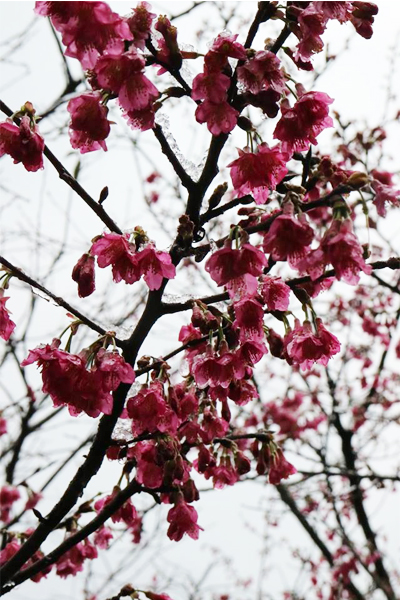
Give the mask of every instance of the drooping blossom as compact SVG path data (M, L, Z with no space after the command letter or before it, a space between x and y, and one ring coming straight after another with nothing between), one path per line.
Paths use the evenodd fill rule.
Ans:
M271 226L264 236L263 245L264 252L270 253L274 260L287 260L290 266L295 268L298 263L307 253L314 236L313 230L307 222L304 212L296 218L293 214L293 206L289 204L285 206L284 213L275 218Z
M363 250L358 240L353 231L353 224L351 219L339 220L341 219L334 219L322 239L319 248L313 251L299 263L298 268L308 273L313 281L323 274L327 264L331 264L335 270L335 277L339 280L343 280L347 283L354 285L358 283L360 270L367 274L371 273L372 267L366 264L363 255Z
M371 186L375 192L375 196L373 200L373 203L376 207L378 214L382 217L386 217L386 201L394 206L400 206L400 190L393 187L393 184L386 184L376 179L372 182Z
M56 562L56 572L59 577L65 578L71 575L74 576L79 572L83 570L83 564L86 559L92 560L98 557L98 553L96 548L87 537L83 542L80 542L62 555Z
M239 249L232 249L228 243L221 249L214 252L210 258L206 261L205 269L219 286L225 285L231 281L247 275L251 275L254 279L260 275L263 269L267 264L267 260L264 253L250 244L246 243Z
M7 341L8 341L16 326L16 324L11 320L10 316L10 312L5 305L9 297L4 296L4 289L0 287L0 337Z
M110 529L103 525L95 532L94 539L94 544L101 549L107 549L111 540L113 539L113 535Z
M62 42L66 46L65 55L71 57L76 58L81 62L83 69L93 69L99 56L105 52L115 55L121 54L124 50L124 40L132 40L133 36L127 22L117 14L111 11L109 5L103 2L36 2L35 12L42 16L49 16L56 30L62 34Z
M89 296L95 291L95 258L89 254L85 252L74 267L72 273L72 279L78 283L78 295L82 298Z
M316 332L314 332L311 322L307 320L301 325L297 318L294 329L285 337L285 345L288 356L292 359L293 363L299 365L302 370L308 370L316 363L326 366L330 358L340 351L340 343L337 338L326 329L323 324L321 319L316 318Z
M156 16L156 14L150 12L151 6L147 1L140 1L132 11L132 15L127 18L127 22L133 37L133 43L138 49L145 50L145 42L150 35L152 22Z
M5 435L7 432L8 431L7 426L7 420L2 416L0 416L0 436Z
M239 332L239 338L242 342L248 339L255 340L262 340L264 337L263 323L264 313L262 303L254 298L246 298L246 297L233 304L236 318L232 326L237 328Z
M15 487L10 485L5 485L0 488L0 520L7 524L10 519L10 513L14 503L20 499L20 494L19 490Z
M0 566L7 562L17 553L21 546L20 542L16 539L12 539L4 548L0 553ZM48 565L50 566L45 567L38 573L30 578L30 579L36 583L40 582L41 578L46 578L48 574L52 569L52 565ZM32 556L26 563L26 567L32 566L38 561L44 557L42 550L37 550ZM25 535L30 534L27 531Z
M129 498L119 509L112 514L111 519L114 523L123 522L128 528L132 528L138 517L137 512L135 507ZM96 501L94 505L94 510L98 513L113 500L120 490L117 486L111 495L107 496Z
M177 416L167 403L164 396L162 386L159 382L154 382L148 387L143 387L138 394L128 400L127 405L127 411L128 415L132 420L132 433L136 436L144 432L153 433L157 431L162 432L175 433L178 426L178 420Z
M192 93L191 95L194 100L202 100L207 99L213 103L217 103L225 101L227 92L230 85L230 78L222 73L212 71L209 73L200 73L194 78L192 86Z
M350 18L353 2L343 1L317 1L312 3L314 6L315 10L321 13L328 19L333 19L337 20L341 23L347 22Z
M296 49L296 52L294 58L298 60L306 61L310 59L314 53L318 53L323 49L324 44L320 36L324 33L328 19L323 12L317 9L314 2L311 2L299 15L298 20L299 28L295 30L295 32L300 41Z
M43 391L49 394L55 406L68 405L70 414L74 416L83 411L91 417L96 417L101 413L110 414L113 406L113 400L111 392L115 390L121 382L128 383L133 383L135 375L133 370L117 352L108 352L101 348L90 371L86 367L86 352L76 355L59 349L60 340L55 339L52 344L42 345L30 351L28 356L20 365L25 366L36 362L41 369L43 384Z
M279 58L272 52L263 50L257 52L242 65L237 69L238 79L244 86L246 90L253 94L257 94L264 90L273 89L281 95L285 89L285 77L280 67L281 65Z
M239 150L239 158L229 164L228 167L231 168L231 178L235 191L239 197L243 196L247 194L252 194L257 204L262 204L266 202L270 193L288 172L286 165L288 160L288 156L282 152L279 146L271 148L264 142L258 146L257 151L253 153L247 147L243 150Z
M108 110L107 107L101 104L101 97L99 93L95 92L86 92L68 102L67 109L71 116L71 120L69 126L70 141L73 148L79 149L81 153L85 153L97 150L101 148L106 151L107 147L105 141L110 132L110 123L107 119Z
M353 8L352 14L350 19L358 34L366 39L370 39L373 33L372 24L373 26L375 16L378 12L378 5L371 2L361 2L355 1L352 2Z
M211 51L222 55L226 57L234 58L240 60L245 60L247 56L246 50L242 44L236 41L238 37L238 34L232 34L225 32L218 35L214 41L211 47Z
M281 104L282 117L278 122L274 132L273 137L281 141L283 151L289 154L308 150L310 142L316 146L317 142L316 137L325 129L333 126L333 121L329 114L329 106L333 101L328 95L322 92L304 92L292 108L289 103L286 99Z
M117 283L123 280L128 284L132 284L140 279L140 272L137 260L135 245L129 241L129 234L122 235L113 233L106 233L96 239L92 245L89 253L97 257L97 263L100 268L104 268L112 264L113 279Z
M132 50L123 54L116 56L105 55L99 58L96 64L95 71L95 82L103 88L110 90L118 95L118 101L120 105L126 112L133 111L141 111L149 108L158 97L159 93L155 86L144 74L145 60Z
M176 274L176 269L172 262L171 257L168 253L157 250L152 244L147 244L137 255L138 266L140 274L144 279L150 290L156 290L160 289L164 278L169 279L173 279Z
M45 144L41 135L39 134L37 125L32 125L31 119L28 115L24 115L20 121L19 127L10 121L0 122L0 157L6 154L10 155L16 165L21 162L27 171L35 172L43 168L43 152Z
M209 346L206 353L198 356L194 359L192 367L192 372L197 385L201 390L209 386L213 387L220 386L226 389L233 380L239 380L244 376L245 370L245 364L233 353L229 352L227 348L224 348L223 351L217 354Z
M268 276L261 276L260 283L260 293L269 311L287 311L289 304L290 287L283 282L281 278Z
M297 469L290 463L285 458L281 449L277 448L275 452L273 452L270 460L269 471L269 483L276 485L280 483L282 479L286 479L292 475L297 473Z
M129 458L135 458L137 464L136 467L136 478L139 483L153 489L162 485L164 472L163 463L158 456L157 445L155 441L151 440L151 441L138 442L128 453Z
M221 134L228 134L233 130L237 123L237 119L239 115L238 111L232 107L227 101L217 102L213 102L209 100L204 100L197 108L195 112L195 116L198 123L206 123L209 130L212 135L217 136Z
M173 508L170 509L167 516L167 520L170 524L167 534L170 539L174 541L179 541L186 534L193 539L198 539L200 530L203 529L197 524L198 514L194 507L188 505L183 499L179 499Z

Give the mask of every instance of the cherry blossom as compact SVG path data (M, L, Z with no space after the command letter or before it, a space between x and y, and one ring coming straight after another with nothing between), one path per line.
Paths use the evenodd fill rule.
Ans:
M15 164L22 163L26 170L31 172L35 172L43 168L43 160L44 140L38 131L37 125L32 125L31 119L27 114L21 118L19 127L10 121L0 123L0 157L6 154L10 155Z
M297 219L293 214L293 209L290 205L285 208L284 213L275 218L272 224L267 232L264 236L263 246L264 252L270 253L274 260L287 260L290 266L295 268L299 262L307 253L314 236L314 231L307 222L305 215L301 214Z
M87 92L69 101L67 108L71 116L71 121L69 127L70 139L72 147L79 149L82 154L100 149L107 150L105 140L108 136L110 132L110 123L107 119L107 115L108 111L107 107L101 104L101 96L95 92Z
M5 305L9 297L4 296L4 289L0 287L0 337L7 341L8 341L14 330L17 325L10 319L10 312Z
M316 137L325 129L333 126L333 122L330 116L328 107L333 101L328 95L322 92L310 92L301 94L299 99L291 109L290 105L286 99L281 104L282 117L278 122L274 132L273 137L281 141L283 151L289 154L308 150L310 142L316 146L317 142Z
M193 539L198 539L200 530L202 529L197 523L198 516L194 507L190 506L181 498L168 513L167 520L170 524L167 534L170 539L174 541L179 541L186 534Z
M245 89L253 94L257 94L261 91L271 89L281 94L285 91L285 77L283 72L280 68L280 61L274 53L263 50L255 53L253 57L249 58L243 65L238 68L238 80L244 85Z
M239 197L248 194L253 194L256 204L262 204L267 201L269 194L284 177L288 171L286 164L288 159L287 155L282 152L279 146L271 148L264 142L257 147L257 151L253 153L247 148L244 150L239 150L239 158L232 162L227 166L231 168L231 175L232 181L235 191Z
M316 318L316 332L314 332L312 325L310 321L304 321L302 326L296 318L296 323L294 328L285 338L285 344L287 353L294 363L299 365L302 370L309 370L316 362L325 366L328 364L329 359L340 351L340 344L338 340L335 336L325 329L321 319Z
M95 258L89 254L85 252L74 267L72 273L72 279L78 283L78 295L82 298L89 296L95 291Z

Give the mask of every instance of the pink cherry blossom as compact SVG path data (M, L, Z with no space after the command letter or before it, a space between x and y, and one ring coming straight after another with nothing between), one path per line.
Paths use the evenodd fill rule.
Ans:
M221 54L228 57L235 58L241 60L245 60L247 56L246 51L242 44L236 41L237 40L238 34L233 35L228 33L220 33L214 41L211 47L211 51Z
M20 499L20 494L19 490L15 487L10 485L5 485L0 488L0 520L7 524L10 519L10 513L15 502Z
M53 25L62 35L62 43L66 46L65 55L79 59L84 69L92 69L95 65L97 58L105 52L116 55L124 51L124 40L132 40L132 35L128 23L110 9L105 2L72 2L68 3L60 2L36 2L35 11L42 16L50 16Z
M286 165L289 157L282 152L278 145L270 149L266 143L262 143L258 147L256 152L250 152L249 149L239 150L239 158L232 162L227 166L231 168L231 174L232 182L236 192L239 197L243 196L247 194L252 194L257 204L262 204L266 202L270 193L288 172Z
M246 275L250 275L255 278L262 273L262 269L267 265L267 260L264 253L250 244L246 243L239 249L233 249L228 245L221 249L213 253L206 263L205 270L210 273L213 280L220 286L225 285L230 281Z
M133 44L142 50L145 50L145 42L150 35L152 22L156 16L156 14L150 12L151 6L148 2L142 1L137 4L136 8L134 8L131 16L127 18L127 22L133 37Z
M172 279L176 276L176 271L175 267L172 263L171 257L168 253L157 250L152 244L149 244L137 254L137 258L140 275L143 275L144 279L150 290L159 290L164 279Z
M0 123L0 157L6 154L10 155L16 165L21 162L27 171L35 172L43 168L43 160L44 140L39 133L36 125L32 126L30 117L26 115L21 118L19 127L10 121Z
M285 77L280 67L281 63L275 54L269 51L262 50L255 53L255 55L246 61L244 65L240 66L237 71L238 75L238 79L244 86L246 90L256 95L263 90L272 89L281 94L285 91Z
M5 305L9 297L4 296L4 289L0 287L0 337L7 341L8 341L16 326L16 324L11 320L10 316L10 312Z
M94 544L101 549L107 549L111 540L113 539L113 535L110 529L103 525L95 532L94 539Z
M290 106L287 100L283 101L281 105L282 116L277 125L274 131L273 137L282 141L282 150L290 154L297 151L307 151L311 142L314 146L317 142L316 137L325 129L333 126L333 121L329 114L328 105L334 102L328 95L322 92L309 92L302 95L292 108Z
M4 417L0 416L0 436L7 434L7 421Z
M190 506L181 498L168 513L167 520L170 524L167 534L170 539L174 541L178 541L182 539L183 535L186 534L193 539L198 539L200 530L202 529L197 523L198 516L194 507Z
M380 181L376 179L372 182L371 186L375 193L375 196L373 202L376 207L378 214L382 217L386 217L386 207L385 205L387 201L394 206L400 206L400 190L395 188L390 184L385 184Z
M127 412L132 421L132 433L136 436L144 432L153 433L157 431L171 433L175 433L178 426L178 417L168 405L164 397L162 386L159 382L155 382L147 388L144 386L136 396L130 398L127 403Z
M194 360L192 368L196 383L200 389L210 386L212 387L221 386L226 389L233 380L241 379L245 372L245 365L240 361L236 355L228 351L224 351L220 354L215 354L209 346L205 355L197 356Z
M323 13L327 19L333 19L337 20L341 23L347 22L350 18L352 7L353 2L343 1L317 1L312 3L316 11Z
M201 100L206 99L214 103L224 102L226 99L226 94L230 84L230 78L222 73L213 71L209 73L201 73L197 75L193 81L192 88L192 93L191 95L194 100Z
M287 311L289 304L290 287L286 284L278 277L262 276L260 280L261 287L260 288L260 292L263 299L267 306L268 310L273 311Z
M315 362L326 366L330 358L340 351L340 343L335 336L325 329L321 319L317 318L316 321L317 331L314 333L311 321L305 321L302 326L296 318L295 329L285 337L285 343L288 356L292 359L294 363L299 365L302 370L309 370Z
M96 417L101 413L110 414L113 406L113 399L111 394L121 382L130 383L134 382L134 371L117 353L100 350L97 363L90 371L86 369L86 356L84 352L78 355L59 350L60 340L55 339L51 345L42 345L30 351L28 356L20 365L25 366L36 362L41 369L43 384L43 391L49 394L55 406L68 405L71 415L75 416L83 411L91 417Z
M236 319L233 324L239 331L239 338L242 342L248 339L257 340L261 340L264 338L263 321L264 313L262 304L257 299L251 298L244 298L238 302L234 303L234 307Z
M90 250L90 254L97 256L97 263L100 268L104 268L112 264L113 279L117 283L123 280L128 284L132 284L140 279L140 272L135 245L129 241L129 234L123 235L113 233L107 234L107 233L95 239Z
M269 473L269 483L276 485L280 483L282 479L286 479L292 475L297 473L297 469L290 463L285 458L281 449L277 448L273 454L270 460Z
M197 108L195 112L195 116L198 123L207 123L208 130L214 135L227 134L233 130L237 123L237 119L239 115L238 111L232 107L226 101L218 102L213 102L209 100L204 100Z
M86 559L92 560L98 557L98 553L96 548L90 541L88 537L84 541L79 543L63 554L56 563L56 572L59 577L65 578L71 575L74 576L79 572L83 570L83 564Z
M78 283L78 295L82 298L89 296L95 291L95 258L89 254L85 252L74 267L72 273L72 279Z
M129 458L135 458L137 463L136 470L136 478L139 483L151 488L157 488L162 485L164 471L162 461L159 460L158 455L156 442L152 441L139 442L133 447L129 453Z
M136 509L129 498L111 517L111 519L114 523L121 522L125 523L129 529L132 527L136 521L138 517ZM111 495L96 501L94 505L94 509L99 513L106 506L110 503L120 490L117 486Z
M378 12L378 7L375 3L369 2L360 2L356 1L352 2L353 10L350 19L358 34L367 39L371 39L373 32L372 25L374 21L374 17Z
M297 218L291 214L292 210L289 206L283 214L275 218L270 228L264 236L263 246L264 252L270 253L274 260L287 260L290 266L295 268L298 263L307 253L314 236L314 231L307 222L304 213Z
M101 148L106 151L107 147L105 141L110 132L110 123L107 119L107 115L108 111L107 107L101 104L101 97L99 93L95 92L87 92L69 101L67 109L71 116L71 121L69 125L70 142L73 148L79 149L81 153L85 153L97 150Z
M299 30L296 30L296 34L300 41L296 50L295 58L306 62L314 53L318 53L322 50L324 45L321 36L324 33L328 19L324 13L316 8L314 2L312 2L301 12L298 18Z

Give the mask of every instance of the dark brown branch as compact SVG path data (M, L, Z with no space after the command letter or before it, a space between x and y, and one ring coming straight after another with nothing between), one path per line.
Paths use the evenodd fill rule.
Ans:
M107 227L112 231L119 234L123 233L104 209L102 205L95 201L61 163L50 150L46 145L43 153L54 167L58 173L60 178L68 184L96 214ZM9 117L12 117L13 113L9 107L5 103L0 100L0 110ZM19 119L14 118L14 121L19 125Z
M58 305L62 307L72 314L90 328L103 336L106 332L102 327L96 324L67 302L60 297L55 295L46 288L27 275L20 269L1 256L0 257L0 263L10 271L14 277L47 295L50 298ZM123 343L121 340L115 339L116 343L119 347L123 347Z
M156 125L153 130L154 134L156 138L160 144L162 152L168 159L176 174L184 187L188 190L192 190L195 184L194 182L185 170L179 161L177 157L171 148L160 126Z
M21 571L14 576L12 582L5 584L2 590L3 594L10 592L15 587L41 571L48 566L53 564L66 552L85 539L102 525L134 494L144 492L151 494L159 502L157 494L158 489L151 489L140 486L134 479L108 503L96 517L74 534L70 536L54 550L31 566Z
M331 567L334 567L334 559L330 551L298 507L293 497L286 486L281 484L276 486L276 488L283 502L287 505L291 512L296 518L309 535ZM355 598L359 600L364 600L364 596L350 580L347 584L344 580L343 585L353 596Z

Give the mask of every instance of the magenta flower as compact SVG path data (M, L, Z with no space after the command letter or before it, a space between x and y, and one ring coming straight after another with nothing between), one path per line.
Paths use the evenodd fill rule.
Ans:
M23 165L27 171L35 172L43 167L43 160L44 140L38 132L38 127L32 124L29 116L25 115L21 119L19 127L11 122L7 121L0 124L0 157L6 154L10 155L13 159L15 164L22 162Z
M4 486L0 488L0 520L7 524L10 519L10 513L14 503L20 499L20 493L16 487L8 485L4 485Z
M113 535L110 529L103 525L95 532L94 539L94 544L101 549L108 549L110 541L113 539Z
M65 55L79 59L84 69L93 69L98 57L105 52L116 55L124 52L124 40L132 40L133 37L127 22L111 10L105 2L36 2L35 12L43 16L49 16L54 26L62 35L62 42L66 46Z
M316 319L317 331L315 334L310 321L305 321L302 326L296 318L295 328L285 338L285 344L288 357L292 359L294 363L299 365L302 370L309 370L315 362L326 366L330 358L340 351L340 343L336 337L326 330L320 318Z
M167 403L164 397L162 386L159 382L154 382L147 388L144 386L136 396L130 398L127 403L127 411L128 415L132 420L132 432L134 436L139 435L144 432L153 433L157 431L173 434L176 432L179 422L177 416Z
M297 218L292 214L290 214L292 210L289 205L286 213L275 218L270 228L264 236L263 246L264 252L270 253L274 260L287 260L290 266L296 268L297 264L305 255L309 251L309 247L313 239L314 235L313 229L308 225L304 213Z
M4 296L4 289L0 287L0 336L6 341L8 341L16 326L16 325L10 318L10 314L9 310L5 306L5 304L9 298Z
M199 388L203 389L209 386L214 387L220 386L226 389L233 380L239 380L245 375L245 364L238 356L224 349L220 354L215 354L209 346L204 355L200 355L194 359L192 367L192 372L197 384Z
M168 253L156 250L156 249L152 244L148 244L144 249L140 251L137 255L138 266L140 274L144 276L144 279L150 290L159 290L164 279L172 279L176 276L176 271L175 267L172 263L171 257Z
M133 447L129 453L129 458L135 458L137 463L136 468L136 478L139 483L153 489L162 485L164 472L163 463L159 460L158 455L156 442L152 441L147 442L139 442Z
M59 577L65 578L71 575L74 576L79 572L83 570L83 564L86 559L92 560L98 557L98 553L96 548L90 541L88 537L84 541L79 543L63 554L56 563L56 572Z
M385 204L388 202L395 206L400 206L400 191L394 188L391 183L387 184L383 183L375 178L371 185L375 193L375 196L372 203L376 206L377 211L380 216L385 217L386 215L386 208Z
M53 401L54 406L68 405L69 411L72 416L76 416L83 411L91 417L96 417L101 413L110 414L113 406L113 400L111 392L115 390L121 382L128 383L133 383L135 375L133 370L118 353L110 352L100 349L95 364L90 371L86 369L86 353L82 352L79 356L59 349L60 340L55 339L51 345L42 345L30 351L28 356L20 365L25 366L36 362L41 369L44 392L49 394Z
M338 20L341 24L349 20L351 15L352 6L355 2L341 1L317 1L312 3L316 11L322 13L326 19L333 19Z
M246 51L242 44L236 41L238 36L238 34L233 35L228 33L220 33L214 41L210 51L221 54L225 56L241 60L245 60L247 56Z
M97 150L101 148L106 151L107 147L105 141L110 132L110 123L107 119L108 110L107 107L101 104L101 97L99 93L95 92L87 92L69 101L67 107L68 112L71 114L71 121L69 127L70 141L73 148L79 149L81 153L85 153Z
M282 116L277 125L274 131L273 137L282 141L282 149L289 154L298 151L307 151L310 143L315 145L317 142L316 137L325 129L333 126L333 122L330 116L328 107L333 101L327 94L320 92L309 92L303 94L293 107L292 109L286 99L281 104L281 108Z
M260 302L253 298L245 298L234 304L235 314L236 318L233 324L239 331L239 338L242 342L248 339L255 340L262 340L264 337L263 323L264 311Z
M230 78L222 73L211 71L212 72L200 73L194 78L192 86L192 93L191 95L194 100L201 100L206 99L213 103L225 102L226 98L226 94L230 84Z
M95 258L89 254L85 252L74 267L72 273L72 278L78 285L78 295L82 298L89 296L95 291Z
M356 1L352 2L353 8L350 19L358 34L366 39L370 39L373 33L372 25L374 21L374 17L378 12L378 7L375 3L369 2L360 2Z
M372 271L372 267L366 264L363 255L363 250L357 238L353 232L353 225L351 219L341 220L335 218L321 240L320 247L313 251L298 264L299 269L308 273L313 281L323 274L327 264L331 264L335 270L335 275L338 280L343 279L347 284L355 285L358 283L360 270L369 275Z
M269 473L269 482L275 485L279 484L282 479L287 479L289 476L297 473L297 469L290 463L286 460L281 449L277 448L273 454L270 460Z
M0 436L7 434L8 429L7 426L7 421L4 417L0 416Z
M151 5L145 1L142 1L137 4L136 8L134 8L131 16L127 18L127 22L133 37L133 44L142 50L145 50L145 42L150 35L152 22L156 16L156 14L150 12L151 8Z
M286 284L278 277L264 276L260 279L261 286L260 292L263 299L270 311L287 311L289 304L290 287Z
M130 499L128 499L111 517L111 519L114 523L119 522L124 522L127 526L129 528L133 527L138 517L136 509L132 503ZM106 505L110 503L120 490L117 486L114 490L112 494L101 499L96 501L94 505L95 511L99 513Z
M168 513L167 520L170 524L167 534L170 539L174 541L180 541L185 533L193 539L198 539L200 530L202 529L197 523L198 515L194 507L190 506L181 498Z
M221 249L213 253L206 263L205 270L210 273L213 280L220 286L225 285L232 280L236 279L245 275L250 275L255 278L261 274L263 269L267 264L267 259L263 252L259 250L250 244L245 243L240 250L233 249L228 245Z
M112 233L106 233L96 239L92 245L89 253L97 257L97 263L100 268L104 268L112 264L113 279L117 283L123 280L129 284L134 283L140 279L140 272L135 245L129 241L129 234L123 235Z
M289 157L282 152L278 145L271 149L266 143L262 143L258 147L255 153L249 151L249 149L239 150L239 158L232 162L227 166L231 168L231 175L232 181L235 191L239 197L243 196L247 194L252 194L257 204L262 204L266 202L270 193L288 172L286 165Z
M195 112L195 116L198 123L207 123L208 129L212 135L218 136L222 133L227 134L234 129L237 123L237 119L239 115L238 111L229 105L227 101L217 102L213 102L209 100L206 100L198 106Z
M257 94L262 91L270 89L274 90L281 95L285 89L285 78L284 74L280 68L280 61L274 53L265 50L256 52L254 56L245 62L245 64L237 69L238 76L238 80L244 85L245 89L253 94Z

